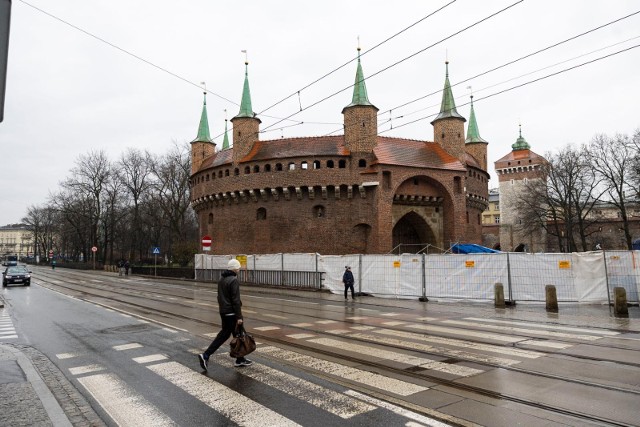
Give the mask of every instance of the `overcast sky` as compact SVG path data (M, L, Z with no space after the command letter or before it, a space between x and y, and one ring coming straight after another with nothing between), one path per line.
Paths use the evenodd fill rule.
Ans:
M518 124L533 151L543 155L567 144L588 142L596 133L631 133L640 126L640 13L500 69L475 77L497 67L640 10L638 1L563 0L491 1L466 0L448 1L363 0L281 1L247 0L239 2L144 0L127 1L101 0L13 0L4 122L0 123L0 225L19 222L30 205L42 205L68 175L79 155L103 149L115 161L129 146L162 154L175 142L182 143L195 139L202 105L201 81L206 82L211 134L220 149L226 108L229 119L238 113L244 75L244 50L248 51L250 84L254 110L263 121L261 139L341 133L342 110L350 101L356 66L353 61L306 89L307 85L355 58L359 36L369 100L380 109L379 132L383 135L433 141L431 122L439 110L447 57L458 112L468 118L470 85L481 136L489 142L490 188L499 186L492 163L509 152L518 135ZM426 18L390 40L384 41L422 19ZM513 7L487 18L514 3Z

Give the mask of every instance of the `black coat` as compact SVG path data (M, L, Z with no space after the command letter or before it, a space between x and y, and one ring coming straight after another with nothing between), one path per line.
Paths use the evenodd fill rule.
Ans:
M222 273L222 278L218 283L218 293L217 298L219 306L219 310L221 314L228 314L235 313L237 319L241 319L243 318L241 310L242 303L240 299L239 281L238 281L236 273L230 270L228 270Z
M342 282L346 285L354 284L354 278L353 274L350 270L346 270L343 275Z

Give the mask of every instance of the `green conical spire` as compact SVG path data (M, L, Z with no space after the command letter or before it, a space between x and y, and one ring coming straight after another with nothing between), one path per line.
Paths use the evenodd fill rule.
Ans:
M248 77L248 62L245 62L245 78L244 82L242 98L239 112L236 117L248 118L252 118L255 116L252 108L250 91Z
M477 124L474 110L473 105L473 95L471 95L471 103L469 124L468 125L466 143L488 143L484 139L480 137L479 130Z
M191 142L212 142L214 141L210 138L210 134L208 122L208 118L206 106L206 92L204 92L204 99L202 112L197 135L196 139Z
M513 151L521 150L530 149L530 145L528 143L522 135L521 129L521 125L519 125L519 136L516 142L512 146Z
M466 120L457 112L454 99L452 92L448 74L448 61L446 61L446 71L445 84L443 92L440 114L434 119L434 121L445 118L460 118Z
M229 141L227 129L227 121L225 118L225 128L223 141L222 150L228 149L229 147Z
M358 47L358 59L357 70L354 84L354 88L353 92L352 101L346 108L353 106L373 106L368 99L366 87L361 64L360 55L360 47Z

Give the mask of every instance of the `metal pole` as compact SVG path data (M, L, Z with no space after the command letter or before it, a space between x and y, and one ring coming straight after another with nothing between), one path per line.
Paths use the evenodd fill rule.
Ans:
M315 256L315 271L316 285L316 289L321 289L321 284L319 279L318 268L318 254L316 251Z
M284 253L281 253L281 272L280 270L281 278L281 285L283 286L285 285L284 274Z
M611 306L612 302L611 303L610 287L607 264L605 251L603 250L602 249L603 259L604 261L605 277L607 289L607 294L609 306Z
M507 277L508 293L509 301L511 302L513 301L512 296L512 279L511 274L510 263L509 252L507 252L507 265L508 279Z
M426 256L423 252L422 257L422 297L425 301L426 299ZM428 251L428 246L427 249Z
M157 276L157 254L154 254L154 276Z
M358 290L358 296L361 296L362 294L362 254L359 254L358 267L358 283L359 281Z

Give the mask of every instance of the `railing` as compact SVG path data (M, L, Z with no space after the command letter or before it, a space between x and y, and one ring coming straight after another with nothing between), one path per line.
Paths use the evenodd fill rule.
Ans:
M241 283L246 283L250 284L297 288L317 289L318 290L322 288L323 273L321 272L266 270L240 270L238 276ZM206 270L196 270L196 280L201 281L206 281L217 282L223 277L221 276L225 269L208 269Z

